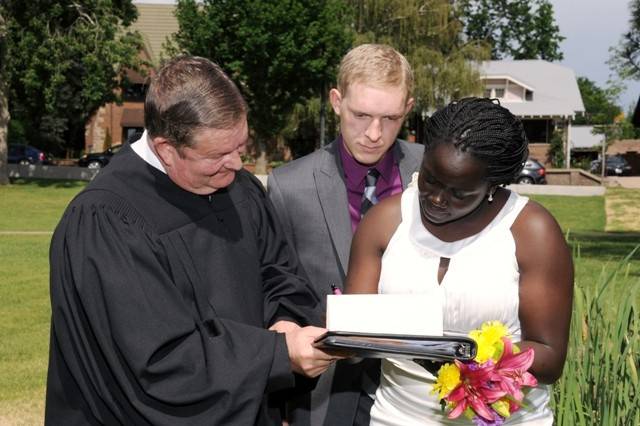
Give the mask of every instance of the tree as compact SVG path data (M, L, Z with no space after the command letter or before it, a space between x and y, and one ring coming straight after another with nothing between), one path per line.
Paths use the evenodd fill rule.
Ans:
M355 29L357 33L357 44L364 42L386 43L393 46L406 56L414 69L416 110L425 113L440 107L457 98L480 92L481 86L477 65L481 60L488 59L488 52L484 45L472 41L465 44L460 37L462 27L449 0L349 0L355 11Z
M8 102L8 89L6 69L6 62L7 58L6 49L6 24L1 8L0 10L0 185L5 185L9 183L7 165L7 141L8 125L10 117Z
M267 148L275 146L276 137L286 125L290 114L296 104L326 91L328 83L333 80L337 63L351 45L352 36L348 28L350 13L341 0L292 0L285 2L277 0L238 0L232 1L206 0L199 2L192 0L180 0L177 5L176 14L180 28L174 39L177 50L209 58L220 65L238 84L250 107L249 121L261 161L260 167L265 167Z
M619 46L610 48L611 54L609 62L610 67L623 79L640 79L640 0L631 0L629 6L631 17L629 21L629 30L623 36Z
M137 33L127 31L127 27L137 18L137 10L130 0L67 0L63 1L37 0L26 2L18 0L4 0L0 5L0 13L6 18L7 30L6 76L8 85L9 103L12 119L20 121L30 141L41 148L59 153L65 149L78 150L83 147L85 124L92 114L105 103L118 100L117 88L125 78L126 68L139 70L142 64L139 53L143 45L141 36Z
M584 77L578 77L577 81L584 104L585 108L585 114L577 116L573 123L578 124L586 124L595 125L612 124L615 118L619 116L622 111L620 107L615 104L618 93L616 88L601 89L596 83Z
M564 39L559 32L559 28L555 21L553 7L548 0L459 0L458 5L460 16L464 24L464 32L468 40L484 41L490 45L492 59L501 59L507 57L515 59L542 59L550 61L562 60L563 56L559 45Z

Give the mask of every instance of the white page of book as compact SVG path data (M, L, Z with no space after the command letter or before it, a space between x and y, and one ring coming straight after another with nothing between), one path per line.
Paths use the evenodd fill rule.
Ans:
M385 294L327 295L327 321L326 328L331 331L337 331L390 334L426 335L443 336L442 296L440 292L435 292L424 294Z

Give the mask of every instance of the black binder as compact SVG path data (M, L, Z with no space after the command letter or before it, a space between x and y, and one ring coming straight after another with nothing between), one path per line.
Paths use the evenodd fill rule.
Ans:
M471 360L476 356L477 345L471 338L463 337L412 335L404 335L329 331L315 340L314 345L320 349L348 351L356 356L366 358L404 358L418 360L430 360L444 362L449 362L455 359L463 361Z

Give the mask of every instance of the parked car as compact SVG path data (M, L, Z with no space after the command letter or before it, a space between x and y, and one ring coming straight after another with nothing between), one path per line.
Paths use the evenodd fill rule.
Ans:
M86 167L90 169L99 169L106 166L109 162L111 158L117 151L121 149L122 145L116 145L102 152L86 154L78 160L78 165L81 167Z
M616 175L618 176L631 174L632 169L624 157L620 155L615 155L611 156L605 156L605 173L607 176L612 175ZM601 175L601 159L591 161L590 170L591 173Z
M8 163L13 163L22 165L37 164L43 164L41 165L51 164L51 160L47 154L43 151L30 145L14 144L8 144Z
M515 184L546 184L546 170L544 166L537 160L532 158L528 158L523 169L515 180Z

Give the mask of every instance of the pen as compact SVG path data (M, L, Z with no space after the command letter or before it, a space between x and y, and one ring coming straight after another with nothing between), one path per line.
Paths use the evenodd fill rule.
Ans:
M336 286L335 284L331 284L331 288L333 296L334 295L341 295L342 293L341 289Z

